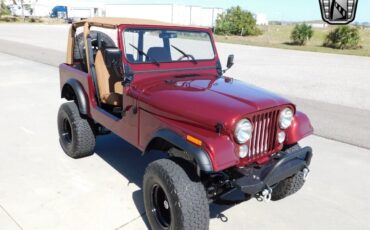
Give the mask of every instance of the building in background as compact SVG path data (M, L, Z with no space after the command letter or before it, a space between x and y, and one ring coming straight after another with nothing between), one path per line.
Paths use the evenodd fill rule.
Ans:
M21 0L6 0L5 3L10 9L13 16L19 16L23 15L26 16L45 17L49 17L53 13L53 9L61 9L64 7L69 10L64 14L69 17L85 18L99 16L104 16L105 4L87 1L61 0L23 0L23 4Z
M31 16L32 14L32 3L37 0L23 0L23 2L20 0L5 0L4 2L5 4L10 10L12 16Z
M76 1L66 0L62 1L54 0L34 0L34 3L32 4L33 12L32 16L41 17L45 17L49 16L56 17L61 17L65 14L65 17L74 18L87 18L91 17L104 16L104 12L105 4L101 3L86 1ZM64 7L66 8L66 13L63 14L61 9Z
M259 14L254 14L254 16L256 20L256 24L259 25L269 25L269 22L266 15L264 14L257 13Z
M325 22L321 20L315 20L313 21L306 21L305 23L313 27L314 28L327 28L329 25Z
M23 12L25 16L45 17L66 18L70 19L73 18L79 19L99 16L114 17L143 18L184 25L193 25L209 27L214 27L218 16L225 11L221 8L214 8L198 6L171 4L105 4L103 0L100 2L65 0L23 0L23 6L27 6L22 8L22 0L6 0L5 2L12 10L14 16L21 16Z
M225 11L221 8L212 8L196 6L192 6L171 4L106 4L105 7L105 16L110 17L121 17L138 18L149 19L178 24L185 25L193 25L209 27L214 27L217 19L218 15Z

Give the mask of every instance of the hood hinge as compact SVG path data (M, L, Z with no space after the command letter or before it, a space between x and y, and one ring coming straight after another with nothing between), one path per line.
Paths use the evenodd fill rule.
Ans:
M215 127L216 129L216 131L220 137L221 134L221 132L224 128L224 125L222 123L218 122Z

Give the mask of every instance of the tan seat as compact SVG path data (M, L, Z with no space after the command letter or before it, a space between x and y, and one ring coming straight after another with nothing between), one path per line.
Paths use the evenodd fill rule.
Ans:
M101 50L99 50L96 55L95 62L95 66L97 78L97 80L100 96L102 103L107 104L114 106L122 106L122 99L123 87L121 83L122 80L116 77L110 75L106 66L103 55Z

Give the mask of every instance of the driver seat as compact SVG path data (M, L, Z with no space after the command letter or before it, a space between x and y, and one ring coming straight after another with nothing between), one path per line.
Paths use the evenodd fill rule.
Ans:
M170 50L168 48L164 47L151 47L150 49L149 47L147 54L148 56L153 58L159 62L170 62L172 61L171 54ZM150 61L147 57L146 62Z
M116 107L122 107L123 103L123 93L122 78L118 74L114 74L108 70L105 60L113 60L109 57L104 57L103 53L104 51L105 56L110 55L109 48L103 50L99 49L96 54L95 61L95 67L96 71L97 81L100 97L102 103ZM118 55L117 53L112 55ZM111 51L116 50L115 48Z

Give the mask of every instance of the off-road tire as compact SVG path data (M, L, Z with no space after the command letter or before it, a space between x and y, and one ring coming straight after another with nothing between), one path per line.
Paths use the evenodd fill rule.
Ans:
M95 143L95 137L93 131L91 127L86 119L81 118L77 105L73 102L68 102L61 105L58 114L58 124L59 140L60 144L64 151L67 155L73 158L80 158L92 155L94 153Z
M204 187L200 181L196 180L197 176L191 169L180 165L169 159L161 159L151 163L146 169L143 182L143 189L144 203L147 217L153 230L167 229L174 230L205 230L209 228L209 206ZM158 220L156 213L157 209L153 202L153 192L158 186L162 188L168 200L170 216L170 225L166 228Z
M304 176L303 172L298 172L298 173L278 183L273 189L271 196L271 200L275 201L280 200L295 193L301 189L305 183ZM300 145L296 144L284 150L288 153L290 153L300 149Z

